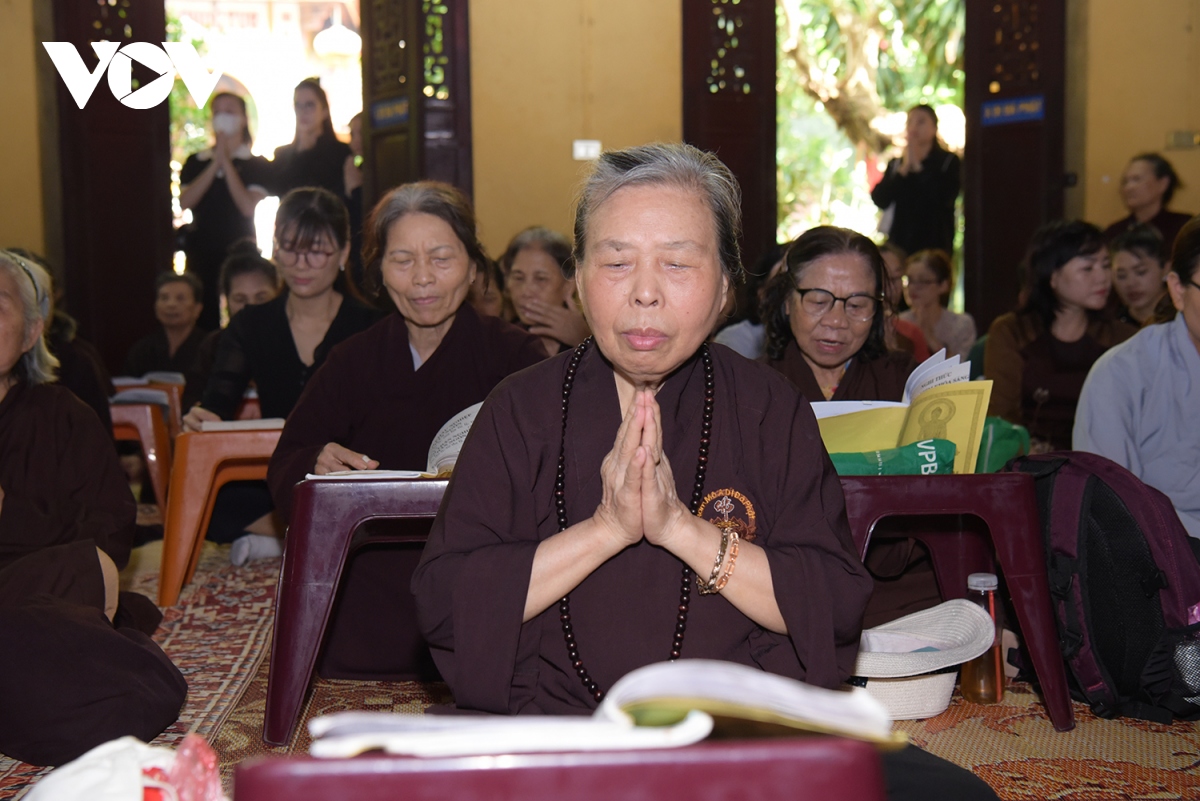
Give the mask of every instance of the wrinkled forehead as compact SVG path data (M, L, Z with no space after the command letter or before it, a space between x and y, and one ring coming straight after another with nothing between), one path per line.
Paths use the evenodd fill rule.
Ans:
M655 245L666 249L705 252L717 256L719 252L717 221L705 191L696 187L673 182L638 182L619 187L597 202L587 219L586 246L588 251L630 249L648 234Z

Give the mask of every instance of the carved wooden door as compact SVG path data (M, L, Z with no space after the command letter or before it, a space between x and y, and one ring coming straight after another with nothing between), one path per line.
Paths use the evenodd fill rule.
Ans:
M369 209L382 194L401 183L426 178L450 182L470 194L472 189L468 15L466 0L362 0L364 46L363 71L366 152L365 205Z
M686 142L717 154L739 180L743 195L744 234L742 251L744 263L750 267L775 240L777 224L775 160L776 138L776 21L774 0L683 0L683 134Z

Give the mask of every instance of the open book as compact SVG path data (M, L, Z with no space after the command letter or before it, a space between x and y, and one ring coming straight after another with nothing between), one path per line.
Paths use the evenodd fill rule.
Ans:
M827 451L831 453L856 453L891 449L931 439L951 440L956 446L954 474L974 473L992 386L992 381L969 381L970 362L961 362L958 356L947 359L942 349L917 367L907 381L902 402L858 401L820 402L812 404Z
M425 471L401 470L356 470L338 471L322 475L309 474L305 477L310 480L335 479L362 479L432 478L449 476L451 472L473 423L483 403L478 403L463 410L444 424L432 441L428 454L427 465Z
M312 756L343 757L378 749L391 753L421 756L448 756L590 750L619 750L687 745L711 735L721 737L792 735L802 732L839 735L873 742L884 748L899 748L908 741L903 732L894 732L885 708L863 688L834 692L737 664L707 660L683 660L650 665L631 672L615 684L591 718L564 716L409 716L386 713L339 713L310 721Z

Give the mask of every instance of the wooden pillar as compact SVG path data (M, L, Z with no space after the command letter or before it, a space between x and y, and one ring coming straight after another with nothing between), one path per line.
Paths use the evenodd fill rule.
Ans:
M973 315L982 333L994 318L1013 309L1017 303L1021 261L1032 235L1041 224L1062 216L1067 178L1064 173L1065 65L1065 3L1040 0L1005 0L966 3L965 86L966 146L964 285L966 310Z
M171 268L173 247L170 187L169 112L167 103L145 110L127 108L115 99L103 77L83 109L79 108L52 66L38 72L55 76L60 154L63 279L67 311L79 321L81 333L99 348L110 370L117 374L130 345L157 326L153 311L155 274ZM73 43L90 72L98 63L89 43L99 40L160 43L166 39L164 3L123 0L102 4L65 0L53 0L55 40ZM133 78L143 84L158 76L134 62ZM39 59L50 60L39 42Z

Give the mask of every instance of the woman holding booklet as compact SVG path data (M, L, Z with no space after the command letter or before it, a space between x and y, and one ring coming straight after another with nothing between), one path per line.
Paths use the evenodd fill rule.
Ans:
M834 400L901 400L906 380L917 365L910 352L888 351L885 341L884 291L887 273L881 252L870 239L852 230L822 225L802 234L787 251L785 269L768 284L765 316L767 323L767 363L791 380L811 402Z
M469 406L479 403L508 375L543 360L547 354L539 338L497 318L478 315L466 300L477 271L486 263L469 200L449 184L426 181L402 185L382 198L365 224L364 264L367 288L398 311L333 349L291 412L269 466L268 480L277 508L287 517L291 510L292 488L308 474L369 469L423 470L434 437L446 422ZM405 660L377 635L374 624L384 614L412 603L407 588L394 578L408 569L393 560L408 558L404 553L376 550L358 554L350 563L322 671L324 675L374 679L397 675L388 666Z
M853 670L863 609L872 584L851 543L840 485L824 450L811 409L796 388L772 370L705 342L720 314L730 281L740 279L740 193L731 172L713 156L686 145L660 144L604 154L583 188L576 215L574 260L579 298L595 337L512 378L488 397L465 444L413 581L421 628L460 709L496 713L587 714L622 676L643 665L683 657L730 661L826 687L837 687ZM993 798L988 788L968 773L911 747L883 757L892 797Z

